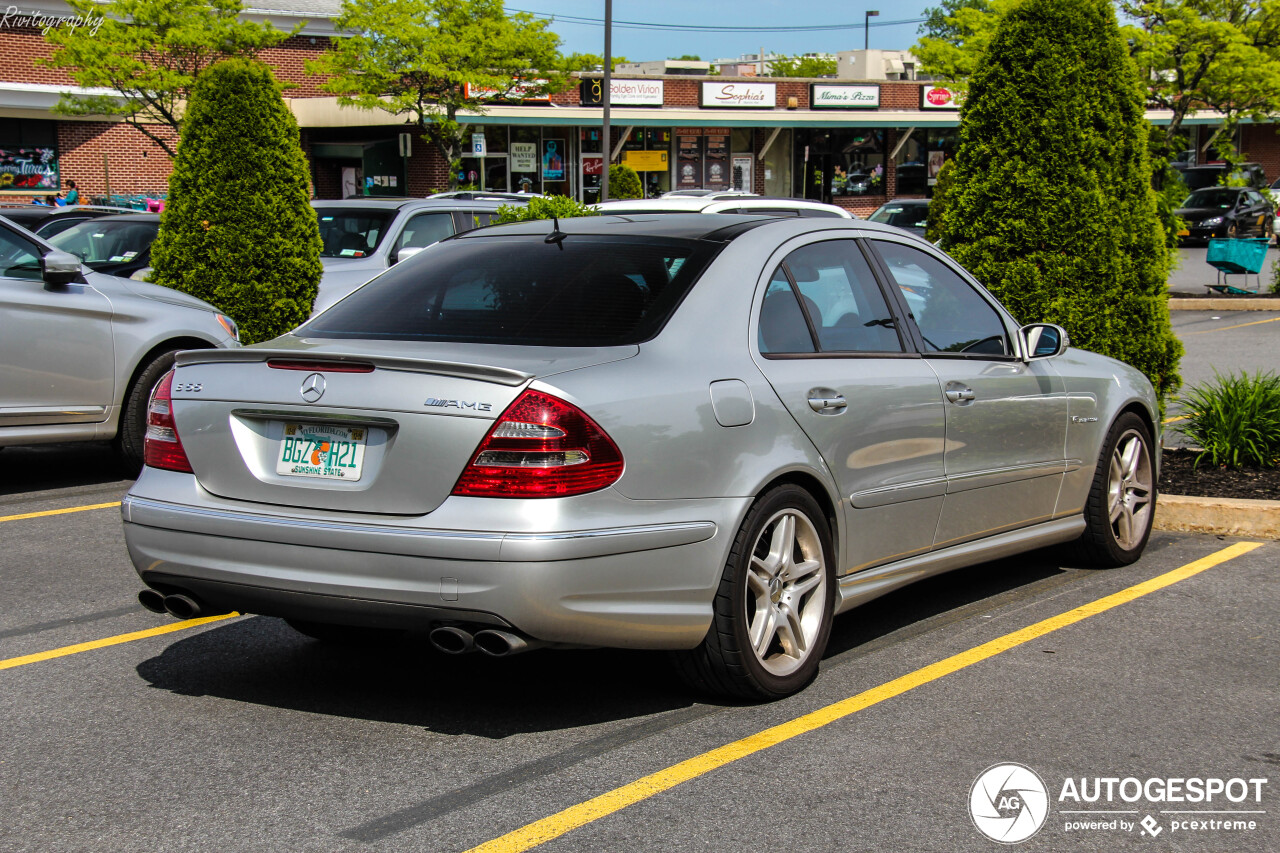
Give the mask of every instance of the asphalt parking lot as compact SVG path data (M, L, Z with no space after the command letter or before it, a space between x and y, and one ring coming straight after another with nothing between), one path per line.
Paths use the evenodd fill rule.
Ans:
M102 448L6 448L7 483L0 489L0 580L8 594L0 619L0 850L545 851L833 850L958 851L1000 849L978 830L1039 818L1043 828L1016 848L1039 850L1280 850L1280 693L1274 669L1280 646L1279 544L1157 533L1140 563L1119 571L1085 571L1046 551L971 568L904 590L840 618L816 684L794 698L760 707L703 703L674 680L662 655L618 651L538 652L506 659L448 658L413 640L374 648L334 648L303 638L276 619L248 616L191 625L146 612L133 601L139 585L125 553L116 502L126 489ZM1046 788L1044 803L991 800L997 814L971 817L970 792L983 770L1011 761L1032 769ZM1221 780L1224 790L1207 803L1165 798L1170 780ZM1070 791L1097 789L1100 779L1116 779L1112 802L1072 799ZM1123 798L1153 778L1158 781L1133 802Z

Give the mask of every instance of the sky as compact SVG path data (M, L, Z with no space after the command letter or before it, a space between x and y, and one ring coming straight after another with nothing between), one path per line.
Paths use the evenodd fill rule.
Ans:
M688 54L711 60L757 53L762 46L767 53L794 54L862 49L864 12L878 9L879 18L870 18L869 47L884 49L908 49L914 44L924 9L938 5L937 0L860 0L848 4L804 0L612 0L612 54L633 61L659 60ZM550 29L562 38L561 52L603 54L604 0L506 0L506 10L556 16ZM646 28L636 28L628 23L648 24Z

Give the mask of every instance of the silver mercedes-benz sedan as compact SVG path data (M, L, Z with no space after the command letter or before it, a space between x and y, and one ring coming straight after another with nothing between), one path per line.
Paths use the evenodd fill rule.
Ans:
M392 269L285 337L241 350L186 352L152 399L145 471L122 504L126 539L148 607L182 617L236 611L279 616L317 639L367 637L371 629L417 629L445 652L504 655L541 646L602 646L671 650L684 677L703 690L765 700L796 692L814 677L835 615L918 579L1045 545L1074 542L1083 558L1107 567L1138 559L1152 529L1158 460L1156 399L1146 378L1123 363L1070 347L1064 330L1052 325L1020 326L977 282L939 250L903 231L861 220L691 215L635 215L524 223L474 231L442 241Z

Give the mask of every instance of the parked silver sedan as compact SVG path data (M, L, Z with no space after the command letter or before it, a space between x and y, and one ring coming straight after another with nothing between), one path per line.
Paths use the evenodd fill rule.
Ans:
M504 655L545 645L671 649L683 674L700 689L759 699L789 695L813 679L835 615L920 578L1046 545L1073 542L1092 563L1113 567L1137 560L1147 542L1155 504L1157 407L1151 386L1137 370L1071 347L1061 327L1019 324L974 280L937 249L895 228L854 220L701 215L636 215L522 223L463 234L430 247L283 338L241 350L184 353L153 399L147 468L123 503L126 542L146 589L141 602L180 617L233 610L281 616L306 635L331 639L389 627L422 630L445 652Z
M113 440L127 467L136 471L142 464L147 405L152 388L171 368L175 352L185 349L238 347L236 323L206 302L170 289L95 272L74 255L63 252L21 228L0 221L0 391L0 446L87 440Z

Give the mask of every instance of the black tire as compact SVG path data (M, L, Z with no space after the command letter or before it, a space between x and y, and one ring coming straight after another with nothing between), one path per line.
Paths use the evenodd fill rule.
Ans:
M286 619L285 622L296 631L312 639L325 643L354 646L385 643L396 639L403 633L394 630Z
M814 498L798 485L781 485L762 495L751 508L734 540L715 599L712 625L702 643L695 649L674 654L677 670L685 681L700 692L754 700L774 700L794 694L812 682L828 643L834 611L835 591L834 561L828 522ZM761 652L751 641L755 632Z
M170 350L159 353L151 359L138 374L125 397L117 434L113 444L125 473L135 477L140 472L143 465L147 410L153 389L172 367L177 350Z
M1102 568L1114 568L1128 565L1139 559L1149 539L1156 507L1157 489L1150 432L1140 417L1127 411L1114 422L1103 445L1084 512L1086 529L1076 544L1076 555L1087 564Z

